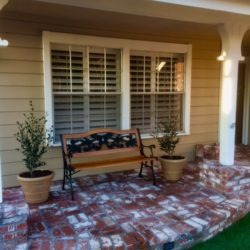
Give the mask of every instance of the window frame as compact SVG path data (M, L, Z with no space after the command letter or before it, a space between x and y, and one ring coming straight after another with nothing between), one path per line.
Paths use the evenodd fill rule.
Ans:
M144 51L164 53L181 53L185 54L185 66L186 68L184 84L183 116L183 130L178 135L186 135L190 134L190 114L191 92L191 74L192 52L192 44L184 44L168 43L137 40L133 40L114 38L81 35L77 34L57 33L58 32L43 31L42 37L43 47L43 58L44 80L44 99L45 111L47 115L47 122L46 127L49 128L53 125L53 108L52 87L51 64L50 52L51 50L51 43L94 46L117 49L121 49L121 124L121 129L130 129L130 51ZM141 136L144 138L152 138L151 135L146 134Z

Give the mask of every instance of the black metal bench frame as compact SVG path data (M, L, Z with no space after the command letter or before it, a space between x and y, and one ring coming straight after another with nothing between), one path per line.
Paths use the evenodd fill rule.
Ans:
M153 184L156 185L154 169L154 162L153 149L156 145L143 145L142 142L139 129L122 130L106 129L96 129L84 133L62 134L60 136L62 148L63 162L64 167L62 189L65 190L65 183L68 179L70 185L72 201L74 199L74 195L72 181L72 176L80 171L95 169L102 169L107 167L138 163L141 164L139 173L139 177L142 177L143 166L150 167L152 174ZM109 156L117 154L122 155L116 159L104 160L98 160L105 155ZM91 162L82 162L74 163L73 158L91 159ZM150 155L148 156L144 153L144 148L149 148ZM138 154L138 156L129 156L130 152ZM127 153L124 156L123 153Z

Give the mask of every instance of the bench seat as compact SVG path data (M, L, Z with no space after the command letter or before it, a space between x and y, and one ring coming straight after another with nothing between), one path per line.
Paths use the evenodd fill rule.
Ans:
M151 158L146 158L142 156L135 156L133 157L127 157L115 159L110 159L99 161L92 162L76 163L71 164L72 169L76 170L74 171L85 170L90 170L94 168L97 169L102 169L107 167L118 166L116 167L128 164L141 163L141 162L146 160L147 161L151 160Z

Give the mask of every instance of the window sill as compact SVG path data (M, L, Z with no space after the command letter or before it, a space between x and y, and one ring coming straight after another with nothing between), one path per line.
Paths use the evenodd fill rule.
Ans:
M149 134L141 134L141 139L154 139L155 137L153 135ZM180 133L179 131L178 136L186 136L191 134L183 131L181 132Z

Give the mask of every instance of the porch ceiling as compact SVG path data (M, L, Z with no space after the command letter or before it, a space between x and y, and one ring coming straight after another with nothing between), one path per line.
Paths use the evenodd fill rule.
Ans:
M88 8L108 11L131 14L172 19L176 20L216 24L234 20L249 22L250 18L250 4L245 0L214 0L212 5L210 0L194 0L190 1L176 0L150 0L152 1L144 0L124 0L120 1L114 0L107 0L103 1L95 0L73 0L69 1L65 0L35 0L41 2L61 4L67 6L71 6ZM234 17L232 20L232 14Z
M186 6L182 5L177 0L177 4L170 3L172 0L157 0L153 1L137 0L121 0L123 1L111 0L100 1L94 0L73 0L69 1L61 0L9 0L7 4L1 9L0 16L7 17L13 19L20 19L35 22L42 22L57 24L66 24L78 28L100 29L100 27L105 30L120 30L121 32L147 32L153 35L160 35L169 31L173 34L177 33L181 29L182 35L189 34L198 35L206 30L208 35L216 33L216 25L226 22L250 23L250 4L245 1L222 1L226 5L230 3L239 5L242 10L243 6L245 10L244 14L233 13L233 11L221 11L207 8L201 6L197 7ZM250 54L250 31L245 34L242 46L243 54L246 55ZM2 0L5 2L8 0Z
M82 8L106 11L117 13L129 14L143 16L154 17L189 22L212 24L217 24L227 22L240 22L249 23L250 19L250 4L243 0L239 1L222 1L214 0L213 5L206 0L200 1L194 0L187 4L185 1L159 0L135 0L137 1L131 0L106 0L102 1L96 0L70 0L72 1L64 0L1 0L0 2L3 2L3 6L7 2L5 9L12 11L23 12L35 14L43 14L44 10L48 16L57 10L56 15L62 15L68 17L75 17L78 15L73 10L81 11ZM63 12L57 11L59 6L64 8ZM196 5L195 1L201 3Z
M127 7L132 6L131 13L125 11L122 13L118 11L103 10L95 8L89 8L63 4L59 4L59 2L63 3L66 1L55 1L57 4L45 1L25 0L9 0L8 4L4 7L0 13L0 16L12 19L29 21L39 23L66 24L70 26L79 28L100 29L100 27L105 30L116 30L128 32L135 32L137 31L151 33L152 35L166 33L166 31L170 31L174 34L178 34L180 29L182 30L182 35L188 34L197 34L204 32L204 26L206 30L214 35L215 29L215 24L209 24L192 22L188 22L166 18L155 15L134 14L133 11L135 3L141 2L141 0L132 2L128 4L131 1L119 1L119 3L127 3ZM143 4L148 1L143 0ZM77 1L67 1L73 3ZM83 3L84 1L79 1Z

